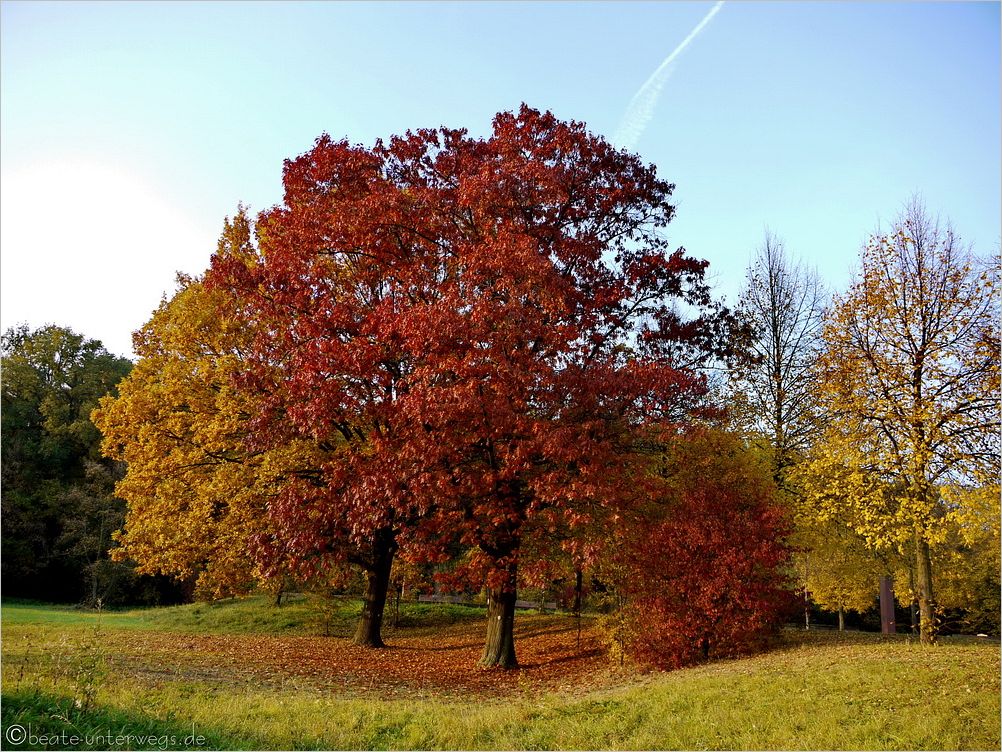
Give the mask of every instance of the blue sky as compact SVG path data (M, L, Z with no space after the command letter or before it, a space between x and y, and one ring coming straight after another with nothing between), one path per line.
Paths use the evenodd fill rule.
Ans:
M527 104L587 123L593 131L612 137L639 87L711 10L713 3L597 2L513 3L48 3L7 0L0 5L0 316L4 328L19 321L66 324L128 355L131 335L173 285L174 271L199 273L207 263L222 223L241 200L257 211L281 199L281 160L305 152L322 131L363 144L411 128L445 124L485 135L494 113ZM677 185L678 218L668 234L692 254L709 260L721 293L733 300L748 261L768 226L837 289L846 285L860 245L916 191L983 255L997 253L1000 233L1000 3L873 3L727 2L677 58L645 129L631 147Z

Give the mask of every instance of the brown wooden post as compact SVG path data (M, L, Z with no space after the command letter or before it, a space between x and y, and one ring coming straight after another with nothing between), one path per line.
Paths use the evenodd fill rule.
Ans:
M880 597L881 631L885 634L896 634L894 598L892 584L892 579L888 576L880 576Z

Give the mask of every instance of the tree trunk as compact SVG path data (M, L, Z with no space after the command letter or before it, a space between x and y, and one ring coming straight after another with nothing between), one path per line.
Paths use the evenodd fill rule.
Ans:
M840 632L845 631L844 609L840 606L838 610L838 628Z
M919 630L918 611L918 607L917 600L915 596L917 589L915 578L915 567L913 562L909 569L909 584L912 597L909 607L911 622L911 635L917 635Z
M391 530L384 530L376 535L371 566L366 568L367 587L362 612L359 619L353 640L355 644L367 647L378 648L386 647L381 637L381 628L390 579L393 558L396 551L396 544Z
M810 630L810 602L807 582L809 577L809 556L805 556L804 563L804 571L805 569L803 590L804 606L805 630Z
M97 560L91 568L91 598L90 607L92 608L97 607L99 587L97 571Z
M892 577L888 575L881 575L879 579L879 605L882 634L894 634L897 632L895 612L895 602Z
M506 582L502 588L488 588L487 632L484 650L478 664L484 667L516 668L518 665L515 652L513 632L516 596L515 577L516 572L515 565L511 564L506 573Z
M394 611L393 622L393 627L395 628L399 626L399 619L400 603L403 592L403 583L401 583L399 587L395 589Z
M583 582L583 571L579 568L575 570L575 593L573 607L573 613L577 623L577 647L580 648L581 640L581 618Z
M93 565L91 569L91 581L92 585L91 594L91 602L90 606L93 608L99 608L99 581L98 579L99 565L101 558L101 553L106 550L103 541L105 526L105 517L102 513L98 539L98 548Z
M916 558L916 581L919 610L920 641L925 644L931 644L936 641L935 603L933 591L931 557L928 543L916 527L915 536Z

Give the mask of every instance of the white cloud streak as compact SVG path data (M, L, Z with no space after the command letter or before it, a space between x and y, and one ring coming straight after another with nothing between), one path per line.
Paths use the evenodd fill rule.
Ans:
M676 48L670 53L633 96L612 139L617 146L633 150L653 116L654 110L664 85L675 69L675 61L692 41L697 37L724 5L724 0L719 0Z

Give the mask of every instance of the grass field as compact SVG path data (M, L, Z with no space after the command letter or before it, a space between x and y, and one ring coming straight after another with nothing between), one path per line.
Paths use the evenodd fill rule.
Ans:
M420 749L998 749L1000 744L999 643L954 639L928 649L902 636L790 632L770 653L667 673L645 673L610 662L592 622L585 622L580 643L573 619L560 615L518 614L518 648L523 670L508 673L475 669L484 611L460 606L404 604L398 627L385 630L391 649L375 653L351 646L347 639L359 604L348 601L336 605L323 626L312 603L300 598L279 609L253 598L214 604L96 614L38 604L3 604L3 748ZM32 734L21 742L19 727Z

